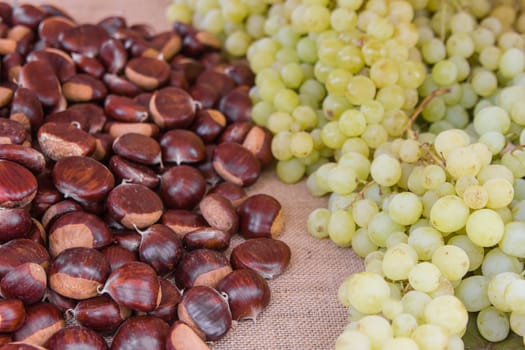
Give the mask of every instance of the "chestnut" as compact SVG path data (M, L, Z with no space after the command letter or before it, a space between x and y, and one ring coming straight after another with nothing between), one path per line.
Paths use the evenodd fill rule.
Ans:
M183 289L184 289L194 286L203 285L213 287L225 276L230 273L232 269L224 255L216 251L205 249L198 249L189 252L182 258L177 267L175 274L176 283Z
M204 218L200 214L193 212L189 210L179 209L167 209L163 214L161 218L161 222L169 227L182 239L187 232L193 231L197 229L204 228L209 226L206 222Z
M24 305L21 300L10 298L0 300L0 332L13 332L20 328L24 322L26 317L26 311Z
M109 194L106 203L107 209L111 216L126 228L137 228L141 229L150 226L160 219L163 209L163 203L157 194L144 185L123 183L112 190Z
M208 194L218 194L231 201L234 207L238 207L244 200L247 196L246 192L242 186L226 181L215 184L208 192Z
M5 298L15 298L27 305L35 303L42 300L45 294L47 286L47 277L46 272L42 266L35 263L29 262L17 266L3 277L0 281L0 285L2 296Z
M162 149L162 157L165 162L175 163L179 165L183 163L195 163L203 160L206 156L204 143L198 135L192 131L183 129L172 129L163 134L160 139L160 145Z
M239 219L239 232L246 238L271 237L275 237L279 235L283 228L283 213L281 205L274 197L266 194L254 194L245 199L238 209Z
M270 131L262 127L258 126L253 126L247 134L242 143L242 146L249 150L260 162L263 167L268 165L272 163L273 159L272 151L271 149L272 135Z
M27 307L25 320L21 327L16 330L13 334L13 340L19 342L29 343L34 345L43 346L51 336L65 326L65 322L59 310L54 306L48 303L39 303Z
M141 242L139 248L139 254L140 260L147 263L153 267L158 274L164 275L172 271L179 261L182 255L182 244L176 233L167 226L162 224L154 224L143 231L137 230L141 235Z
M0 210L0 242L4 242L8 241L12 239L20 238L24 238L28 237L33 224L29 211L25 209L17 208L4 208Z
M213 228L202 228L187 233L183 238L183 243L184 247L188 250L192 250L204 248L214 250L221 251L225 251L229 247L231 238L231 234L225 231L219 229Z
M261 164L250 151L239 144L232 142L224 142L215 147L212 160L214 169L222 178L226 180L242 186L248 186L254 183L260 175L261 169Z
M181 297L181 293L175 285L166 279L160 277L159 279L162 295L160 303L156 309L148 313L148 315L159 318L167 322L170 322L176 318L177 314L177 306L180 301Z
M228 302L232 315L233 320L255 320L258 315L270 302L271 294L268 284L265 279L255 272L245 269L240 270L235 270L221 280L216 287L218 291L228 294Z
M94 331L80 326L70 326L61 329L52 335L47 341L45 345L49 350L66 350L76 348L88 350L102 350L109 349L104 339Z
M186 209L191 210L200 202L206 190L206 182L198 170L187 165L181 165L170 168L161 175L160 193L165 205L171 209Z
M141 88L147 91L153 90L165 84L169 79L170 68L167 63L159 59L142 56L143 57L136 57L128 61L125 70L125 74L128 79L129 80Z
M113 340L111 347L111 350L128 350L137 349L160 350L165 350L166 339L169 329L169 325L159 318L148 316L135 316L125 321L119 328L115 334Z
M204 177L207 183L213 186L223 180L213 167L212 157L213 159L213 153L216 146L215 144L206 144L206 156L204 160L196 164L196 167L201 173Z
M154 190L160 183L160 178L154 171L147 166L130 161L118 155L113 155L109 160L109 167L116 177L118 181L124 181L128 183L140 184Z
M109 333L116 329L122 322L130 317L131 313L130 309L119 305L107 295L102 295L89 299L83 300L77 303L75 307L67 310L66 312L66 316L71 317L79 324L95 331L103 333Z
M110 272L110 267L103 254L93 248L77 247L64 250L52 261L49 271L49 284L51 289L64 296L74 299L80 300L90 298L96 296L100 287L104 284Z
M217 290L207 286L197 286L186 289L178 306L178 315L179 319L189 325L204 339L210 341L214 341L223 337L231 327L232 321L232 316L225 296L221 295Z
M117 154L131 161L147 165L162 164L161 151L161 147L157 141L151 137L136 133L127 133L116 138L113 143L113 151Z
M37 181L34 175L25 167L9 160L0 160L0 208L11 208L24 207L30 203L36 195L37 191Z
M286 269L290 262L291 256L291 251L288 245L282 241L270 238L254 238L246 241L236 246L232 251L230 257L231 266L235 269L249 269L260 274L264 279L271 279L281 274Z
M100 294L108 293L119 305L138 311L147 312L153 311L160 304L161 296L160 284L156 273L154 269L145 263L141 262L128 262L113 271L107 279L105 285L99 289Z
M227 116L228 121L233 122L241 122L250 121L251 114L252 102L249 95L249 86L242 85L235 88L222 97L219 103L219 110Z
M199 109L196 114L196 119L192 125L192 129L201 139L205 143L211 143L218 137L225 127L227 122L225 117L220 111L212 109Z
M49 255L45 247L29 239L24 238L14 239L0 246L0 279L19 265L29 262L37 263L45 269L48 267L50 259Z
M122 230L113 230L114 237L116 244L124 248L133 253L138 253L138 249L140 244L141 238L140 234L135 230L130 230L124 229Z
M93 155L96 149L96 140L92 135L79 128L78 125L52 122L47 122L38 129L37 138L39 146L43 153L49 158L55 161L74 156L80 157L84 157Z
M236 211L231 202L231 201L218 194L210 194L203 198L199 205L200 211L206 221L213 227L231 234L236 233L239 225L239 218Z
M149 104L149 108L153 121L161 128L185 128L190 126L194 119L196 108L193 98L184 90L180 88L171 86L163 88L154 92Z
M49 229L56 219L65 214L71 212L78 211L82 211L82 207L76 202L72 200L63 200L55 203L49 206L45 212L43 213L41 221L44 229Z
M171 327L167 337L166 344L166 350L211 350L208 346L194 330L190 326L183 322L179 321L175 321Z
M40 346L28 343L20 342L9 342L11 343L7 343L0 348L3 350L47 350L49 349Z
M94 248L98 249L110 244L113 240L113 235L102 219L95 215L81 211L74 211L60 216L53 224L48 231L49 247L49 251L52 257L57 255L66 249L76 247Z
M111 271L115 270L124 264L131 261L137 261L137 257L136 254L120 245L111 245L102 249L101 251L104 255L110 266Z
M72 198L80 203L87 202L98 202L104 200L109 192L113 189L115 183L114 178L109 169L99 162L89 157L72 156L61 159L56 162L52 170L53 183L60 192L67 198Z
M77 300L65 297L55 292L51 289L47 289L46 293L43 300L51 304L56 307L56 308L62 312L66 312L66 311L74 308L77 304Z

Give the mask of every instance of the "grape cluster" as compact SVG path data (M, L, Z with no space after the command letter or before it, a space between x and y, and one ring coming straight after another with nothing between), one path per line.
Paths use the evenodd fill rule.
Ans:
M252 120L273 132L272 153L277 160L276 173L283 182L294 183L306 177L307 188L313 196L329 196L328 207L315 209L306 221L309 233L318 238L329 238L340 247L350 247L364 259L365 271L349 276L339 288L338 300L349 309L349 324L336 341L336 350L371 349L461 349L469 313L474 313L480 334L492 343L503 340L512 332L525 336L525 179L525 1L487 0L296 0L274 1L228 0L175 0L169 11L172 20L185 20L222 35L227 53L233 56L245 56L256 74L256 83L250 94L253 101Z

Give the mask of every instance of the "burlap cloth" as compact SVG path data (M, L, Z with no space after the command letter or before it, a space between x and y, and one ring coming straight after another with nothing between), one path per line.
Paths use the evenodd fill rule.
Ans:
M347 322L347 310L337 302L336 295L337 289L341 282L351 273L362 269L362 261L349 249L338 248L330 240L321 240L311 237L306 230L306 220L310 211L326 205L326 198L319 199L309 195L304 182L293 185L287 185L280 183L271 171L266 171L258 182L250 189L250 193L264 192L273 195L282 203L285 213L285 230L281 237L292 249L292 259L289 269L282 275L270 282L272 297L270 305L259 317L256 323L248 322L241 322L221 340L211 345L213 350L328 350L333 349L336 337L341 333ZM51 3L66 9L78 22L95 22L107 15L121 15L126 17L129 23L149 23L159 30L169 29L164 17L164 10L171 0L64 0L60 1L20 0L19 3ZM233 245L241 240L235 239Z

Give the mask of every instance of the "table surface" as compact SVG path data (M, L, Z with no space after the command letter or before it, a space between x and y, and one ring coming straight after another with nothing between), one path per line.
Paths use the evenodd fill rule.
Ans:
M293 185L286 185L280 182L270 169L263 174L258 182L249 189L250 194L264 192L275 196L283 205L285 216L285 229L280 238L291 246L293 257L289 268L284 274L269 282L273 296L270 305L258 318L256 322L240 322L223 339L210 345L213 350L263 350L325 350L332 349L336 338L343 330L347 322L347 310L337 302L336 295L340 283L351 273L362 269L361 260L349 249L338 248L330 240L321 240L311 237L306 231L306 220L309 212L315 208L326 206L326 198L315 198L309 195L304 182ZM129 24L140 23L148 23L158 30L166 30L170 28L164 17L164 11L171 0L71 0L53 1L27 0L18 3L50 3L65 9L80 23L88 22L93 23L109 15L120 15L126 17ZM233 244L240 242L238 237Z

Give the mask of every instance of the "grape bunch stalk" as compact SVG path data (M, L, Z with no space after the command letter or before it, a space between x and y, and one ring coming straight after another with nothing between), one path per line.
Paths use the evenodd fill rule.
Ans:
M525 337L525 149L525 1L492 0L266 0L175 0L167 13L171 21L186 21L221 36L227 55L246 58L257 77L250 94L253 101L252 120L273 133L272 147L278 177L286 184L304 180L312 196L329 196L328 206L309 213L307 228L314 237L331 239L338 246L351 248L364 259L364 271L350 275L340 286L337 298L349 310L349 323L335 342L335 350L465 349L463 338L469 317L473 317L481 336L491 342L503 341L511 333Z

